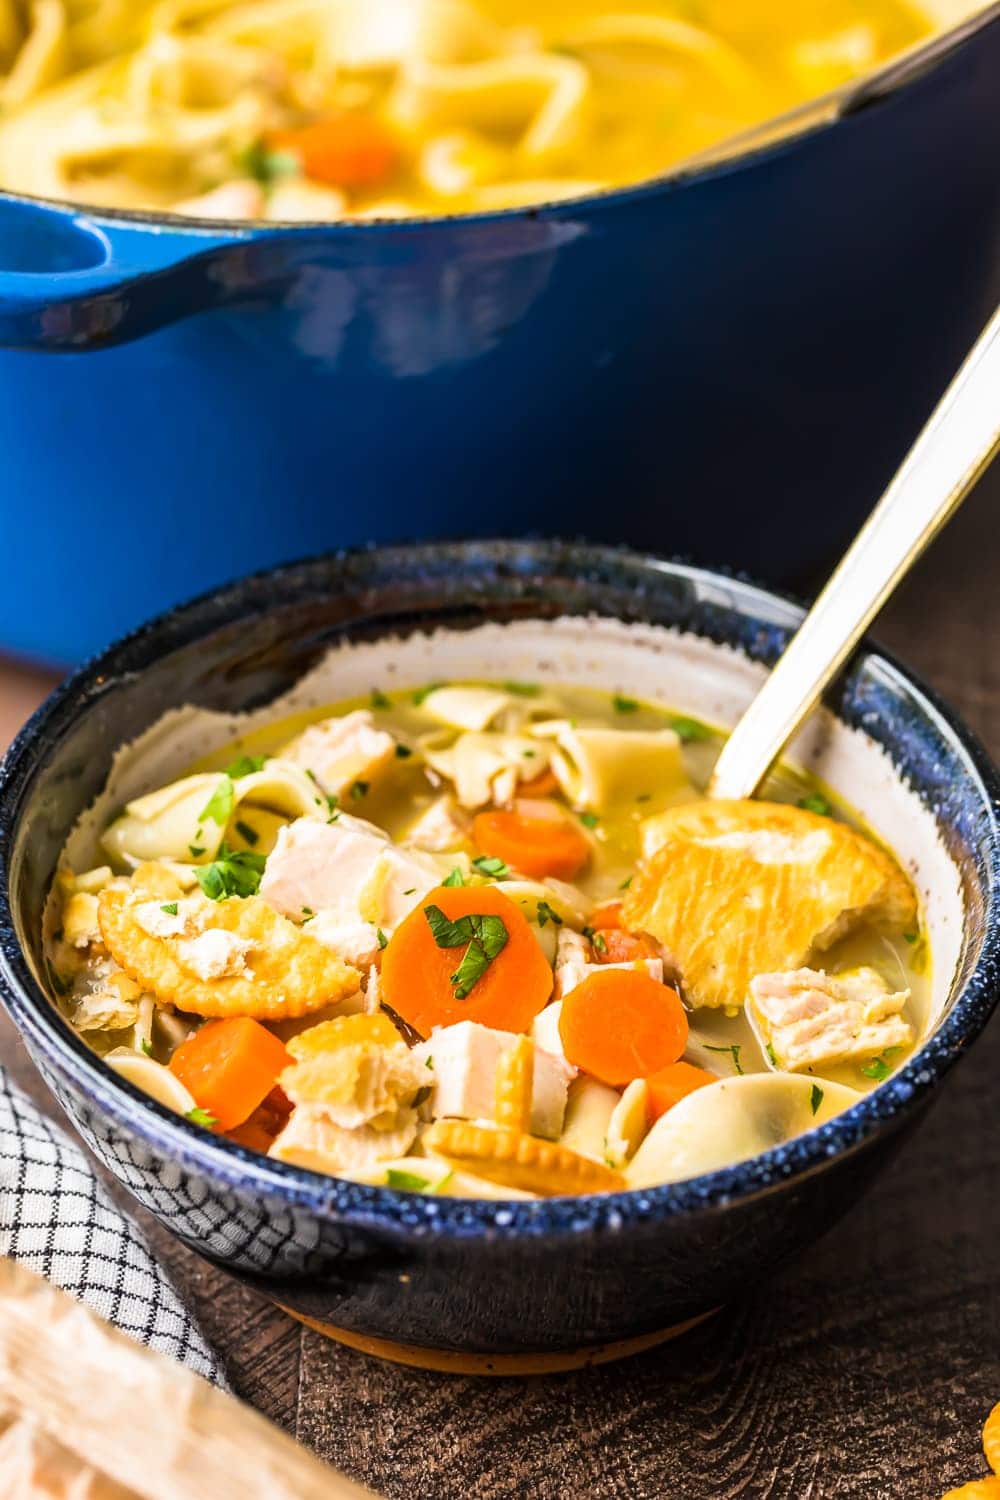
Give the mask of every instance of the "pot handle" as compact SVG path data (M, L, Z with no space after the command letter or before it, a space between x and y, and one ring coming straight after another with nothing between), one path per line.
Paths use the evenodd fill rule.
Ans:
M238 228L223 234L191 224L176 229L125 220L99 221L62 206L0 194L0 346L19 349L83 352L130 340L220 302L233 294L235 282L245 289L249 278L227 272L233 253L245 258L247 244L268 236Z

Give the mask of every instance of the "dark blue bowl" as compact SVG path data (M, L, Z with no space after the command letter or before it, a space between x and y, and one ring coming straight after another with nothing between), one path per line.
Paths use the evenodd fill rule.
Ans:
M335 644L394 653L437 649L426 634L443 625L459 643L484 622L506 622L505 635L541 619L546 641L569 629L592 642L618 619L662 656L664 694L670 694L671 658L716 643L738 649L712 653L749 671L744 657L771 662L801 617L798 608L748 583L627 552L555 543L494 542L386 549L330 556L250 578L160 618L82 669L48 700L13 743L0 774L0 971L4 1000L49 1084L98 1156L148 1209L191 1246L295 1312L363 1348L444 1368L554 1369L639 1348L740 1294L750 1282L814 1240L857 1198L934 1097L951 1066L980 1033L997 1001L1000 945L1000 837L997 776L971 735L929 692L882 655L861 655L828 705L848 728L835 732L878 765L936 841L954 886L958 929L941 937L956 961L936 1031L898 1074L834 1121L751 1161L681 1184L602 1197L507 1203L439 1199L350 1184L273 1162L217 1138L168 1112L111 1074L70 1030L42 992L39 931L44 897L66 833L106 780L113 750L181 703L232 712L262 705L287 690Z
M297 227L201 225L170 216L102 214L0 194L0 533L5 539L0 646L74 663L153 612L243 572L324 549L414 536L577 535L744 567L773 582L799 579L840 551L894 470L995 304L1000 253L1000 4L820 109L804 111L782 141L738 143L721 162L619 192L536 209L438 221ZM79 588L79 565L100 535L102 587Z

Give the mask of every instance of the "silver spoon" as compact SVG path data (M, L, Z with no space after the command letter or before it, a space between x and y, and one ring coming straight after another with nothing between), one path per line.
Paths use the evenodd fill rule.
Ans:
M708 785L708 797L744 798L753 796L772 765L818 701L896 587L959 506L1000 447L1000 307L985 328L898 471L762 687L725 744Z

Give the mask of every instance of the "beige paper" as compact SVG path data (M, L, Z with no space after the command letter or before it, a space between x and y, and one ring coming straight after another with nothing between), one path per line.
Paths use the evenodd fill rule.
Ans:
M373 1495L322 1463L261 1416L165 1356L140 1347L67 1294L9 1260L0 1260L0 1495L5 1500L367 1500Z

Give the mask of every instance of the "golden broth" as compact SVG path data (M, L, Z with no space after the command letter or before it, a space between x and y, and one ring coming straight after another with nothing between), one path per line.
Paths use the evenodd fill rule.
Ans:
M617 10L598 0L478 0L345 0L138 0L126 7L63 0L31 24L9 0L0 0L0 186L102 205L171 210L213 218L325 219L480 211L588 192L650 177L747 128L857 77L930 33L933 23L915 0L805 0L793 6L771 0L632 0Z

